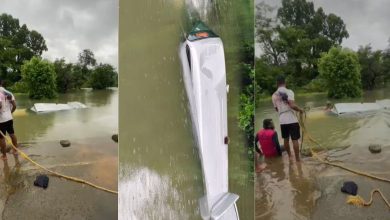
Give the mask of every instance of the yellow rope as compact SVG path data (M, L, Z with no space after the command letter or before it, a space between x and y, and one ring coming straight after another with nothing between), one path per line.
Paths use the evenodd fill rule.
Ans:
M15 150L24 158L30 162L34 165L51 174L51 175L66 179L72 181L88 185L97 189L111 193L116 194L118 194L118 192L113 190L108 189L94 184L85 180L74 177L73 177L58 173L47 168L39 164L33 160L26 154L22 151L16 147L14 145L9 139L2 131L0 131L0 135L2 135L5 139L12 147Z
M382 198L390 209L390 204L388 200L385 197L382 192L378 189L373 189L370 194L370 199L367 203L361 196L358 195L354 196L348 196L347 201L348 204L351 204L360 207L366 206L370 206L373 202L373 196L375 192L379 193Z
M310 151L312 155L313 158L325 164L343 169L350 172L354 173L358 175L365 176L374 179L390 183L390 179L385 178L376 176L369 173L353 169L336 163L330 162L320 157L317 152L315 152L310 146ZM373 200L373 193L378 192L383 200L384 200L386 204L390 209L390 204L384 195L380 190L381 189L373 189L371 192L371 197L369 202L365 202L363 198L358 195L356 196L348 196L347 201L348 204L352 204L358 206L369 206L372 204ZM319 147L321 147L321 146L318 141L315 140L308 132L305 125L306 115L306 113L300 113L298 117L299 123L303 132L308 140L315 144ZM303 138L302 141L303 143Z

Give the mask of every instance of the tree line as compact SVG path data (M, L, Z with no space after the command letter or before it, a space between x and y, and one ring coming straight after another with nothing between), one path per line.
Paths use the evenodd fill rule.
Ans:
M256 6L256 40L261 48L261 55L256 60L256 81L260 87L259 94L272 94L276 88L275 79L277 75L284 74L290 87L301 89L308 92L328 92L329 97L339 98L346 97L359 97L362 93L362 89L369 90L384 87L390 78L390 47L384 50L373 50L370 45L361 46L357 52L341 47L342 41L350 36L342 18L332 13L326 14L321 7L315 9L314 3L303 0L283 0L280 8L274 8L263 2Z
M20 25L19 20L8 14L0 14L0 77L9 87L12 91L17 92L28 93L31 98L51 98L55 97L57 93L64 93L84 87L91 87L94 89L103 89L117 85L117 73L115 69L111 64L97 63L92 51L88 49L81 51L78 56L78 62L74 63L66 62L65 58L61 58L57 59L53 62L42 59L42 53L48 50L45 40L41 34L34 30L29 30L26 24Z

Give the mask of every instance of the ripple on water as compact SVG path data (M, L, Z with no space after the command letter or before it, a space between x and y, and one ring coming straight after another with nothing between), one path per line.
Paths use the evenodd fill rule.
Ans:
M119 195L119 219L123 220L128 219L134 220L139 219L189 219L188 215L182 207L184 204L180 200L179 192L173 185L168 176L163 176L152 170L145 167L140 167L136 169L120 168L122 170L119 183L119 191L121 192Z

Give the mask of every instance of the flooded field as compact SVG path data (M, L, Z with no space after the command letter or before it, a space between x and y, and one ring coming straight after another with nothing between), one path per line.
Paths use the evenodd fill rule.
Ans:
M86 90L59 96L57 100L51 101L61 103L72 101L80 101L89 107L84 109L37 114L28 110L34 103L23 95L16 95L18 109L14 117L15 133L22 145L21 149L34 160L40 164L57 172L83 179L110 189L117 190L117 172L118 168L117 151L117 144L111 140L111 135L118 132L118 114L117 110L118 102L118 90L93 91ZM117 195L101 191L81 184L50 176L48 189L44 189L32 186L37 175L46 174L19 156L15 159L12 154L8 154L8 160L0 163L0 219L117 219ZM71 141L71 146L64 149L58 142L63 139Z
M372 206L364 208L359 208L346 203L347 194L341 193L340 189L344 181L355 181L358 186L358 194L368 201L370 191L375 188L379 188L388 199L390 195L390 184L355 175L343 170L321 164L313 159L306 157L301 164L289 163L288 157L285 152L282 158L266 159L268 166L266 170L256 175L255 189L256 219L362 219L387 219L389 213L388 208L378 195L374 195L374 202ZM385 110L372 114L359 114L348 116L337 116L324 113L321 109L329 101L334 103L341 102L372 102L379 99L390 99L390 89L383 89L365 93L362 99L345 100L328 100L325 94L296 96L296 102L301 106L311 107L312 111L309 111L306 126L311 135L327 150L329 160L341 163L348 167L356 169L390 179L390 173L388 169L390 163L388 159L390 155L390 112ZM256 129L260 129L263 119L272 118L277 125L278 119L270 100L265 100L260 102L256 111ZM378 154L373 154L367 149L370 144L377 144L382 146L382 152ZM305 141L303 147L311 147ZM277 126L278 135L281 129Z
M120 155L119 188L121 192L119 199L119 219L200 219L198 199L204 195L201 166L195 142L193 138L187 98L182 79L180 63L178 55L179 44L185 32L189 30L192 22L200 18L221 36L224 45L227 69L227 78L230 89L228 104L228 125L230 141L229 150L229 190L239 195L238 206L241 219L253 219L253 181L250 174L243 133L239 130L237 120L238 112L239 92L241 81L237 66L241 58L240 49L243 40L253 39L252 28L243 29L253 21L253 16L246 11L253 11L253 2L244 0L236 1L147 1L137 2L122 1L120 7L120 73L120 86L121 90L120 101Z

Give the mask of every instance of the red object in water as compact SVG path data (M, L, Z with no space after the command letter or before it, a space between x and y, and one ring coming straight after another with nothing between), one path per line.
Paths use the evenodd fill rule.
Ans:
M197 38L204 38L209 37L209 34L206 32L199 32L195 34Z

